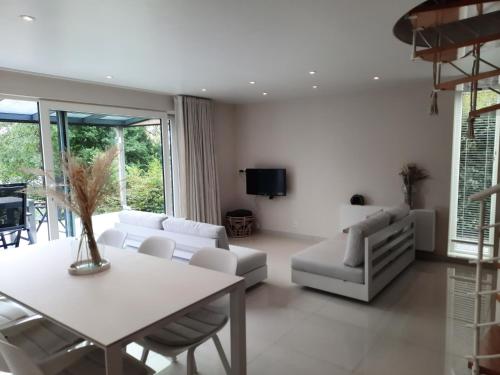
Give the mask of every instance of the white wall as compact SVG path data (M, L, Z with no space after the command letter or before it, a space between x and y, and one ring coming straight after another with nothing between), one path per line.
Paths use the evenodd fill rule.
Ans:
M169 95L153 93L116 87L95 84L42 76L24 73L0 70L0 94L33 97L39 99L43 99L78 102L81 103L117 106L162 111L169 111L173 110L173 97Z
M419 206L436 209L438 213L437 236L438 254L446 255L452 143L453 94L440 94L440 117L429 117L429 104L430 84L413 82L402 84L396 88L386 88L368 92L320 96L313 98L237 106L232 130L229 123L219 127L228 132L217 142L224 143L224 154L236 153L237 161L228 171L222 171L221 187L223 208L248 208L254 211L263 229L326 237L338 230L338 207L356 193L364 194L370 205L396 205L402 201L401 180L398 173L404 163L414 162L428 170L432 178L424 183L419 194ZM287 197L272 200L262 197L253 197L245 194L245 178L238 175L237 170L253 167L287 167L289 189Z

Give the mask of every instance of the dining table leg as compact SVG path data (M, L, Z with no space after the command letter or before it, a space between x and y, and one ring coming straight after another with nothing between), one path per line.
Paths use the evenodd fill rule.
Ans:
M246 320L245 297L245 284L243 280L230 294L230 319L231 341L231 375L247 375L246 346Z
M123 375L123 366L122 349L120 344L116 344L111 346L110 346L105 349L105 357L106 375Z

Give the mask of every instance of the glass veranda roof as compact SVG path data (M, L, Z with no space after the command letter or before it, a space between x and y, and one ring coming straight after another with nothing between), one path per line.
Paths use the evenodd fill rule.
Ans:
M84 125L111 126L148 125L153 125L150 119L145 118L102 114L95 114L75 112L67 112L68 123L72 125ZM38 109L38 105L36 101L31 101L8 99L0 99L0 122L39 122ZM56 111L50 112L51 122L56 122ZM159 124L158 120L155 124Z

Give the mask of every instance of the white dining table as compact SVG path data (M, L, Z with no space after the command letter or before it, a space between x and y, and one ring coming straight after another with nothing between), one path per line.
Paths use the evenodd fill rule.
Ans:
M106 375L119 375L123 373L122 350L128 344L155 331L185 314L206 304L226 294L230 294L231 368L232 375L246 375L245 286L243 278L125 250L106 246L102 255L111 262L111 269L97 274L84 276L71 276L66 269L74 259L73 239L62 239L40 244L0 251L0 293L65 328L91 341L105 351Z

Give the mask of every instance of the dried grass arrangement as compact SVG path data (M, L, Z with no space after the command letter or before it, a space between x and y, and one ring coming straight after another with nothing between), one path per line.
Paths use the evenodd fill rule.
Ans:
M40 191L49 197L55 199L57 203L80 217L82 225L82 232L78 247L77 261L72 266L79 268L83 271L74 273L90 273L91 269L97 269L106 265L109 269L109 263L102 259L95 239L91 216L110 194L109 180L111 175L113 162L117 155L118 150L115 146L95 157L94 163L87 164L69 153L65 154L62 159L61 168L67 184L57 184L53 175L44 171L35 171L34 173L44 176L48 186ZM69 195L60 188L69 187Z
M419 167L414 163L410 163L405 165L404 165L399 174L403 180L403 185L405 196L405 202L410 208L414 208L413 205L414 205L413 198L415 191L415 185L419 182L427 179L430 177L428 173L425 169Z

